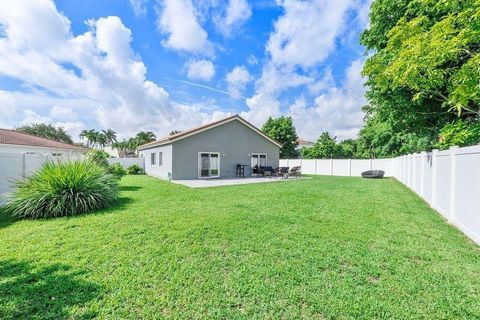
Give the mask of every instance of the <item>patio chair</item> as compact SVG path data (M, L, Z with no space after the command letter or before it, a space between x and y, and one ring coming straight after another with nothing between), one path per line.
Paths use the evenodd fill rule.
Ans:
M288 178L289 167L278 167L273 171L272 176L277 177L284 178Z
M301 174L301 166L296 166L291 168L288 174L289 177L292 177L299 178Z

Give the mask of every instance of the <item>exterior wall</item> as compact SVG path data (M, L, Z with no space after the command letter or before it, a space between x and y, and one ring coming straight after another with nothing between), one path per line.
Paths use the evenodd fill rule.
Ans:
M236 164L248 164L244 174L249 175L251 171L250 163L251 163L250 153L267 153L267 165L277 167L279 163L279 147L238 121L232 121L219 126L178 141L173 142L173 180L198 179L198 152L220 152L220 178L235 177L236 169Z
M144 158L144 166L146 174L167 180L171 179L172 173L172 144L166 145L139 151L140 157ZM156 153L156 165L151 165L151 153ZM158 165L159 157L159 152L162 152L163 161L161 166Z
M111 157L118 158L120 157L119 154L118 150L115 148L110 147L112 146L104 146L102 150L108 153Z

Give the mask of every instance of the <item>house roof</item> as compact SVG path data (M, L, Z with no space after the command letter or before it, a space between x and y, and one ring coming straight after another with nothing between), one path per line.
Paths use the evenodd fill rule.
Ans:
M297 141L298 145L307 145L314 144L314 142L313 142L299 138Z
M137 148L141 150L147 149L163 145L172 143L179 140L189 137L202 132L219 126L233 121L239 121L243 124L251 129L263 137L279 147L283 146L277 141L269 137L259 129L238 115L234 115L214 122L209 123L205 125L191 129L183 131L179 133L165 137L159 140L142 145Z
M50 148L66 150L85 151L88 150L83 147L65 143L41 137L36 136L29 134L7 129L0 129L0 144L17 145Z

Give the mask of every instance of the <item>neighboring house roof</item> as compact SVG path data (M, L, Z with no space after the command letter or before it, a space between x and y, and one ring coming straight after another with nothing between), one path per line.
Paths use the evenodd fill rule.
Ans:
M157 141L152 142L139 146L138 149L142 150L159 146L172 143L197 134L233 121L238 121L254 131L263 137L279 147L283 146L277 141L269 137L259 129L238 115L233 116L229 117L213 122L207 124L199 127L183 131L179 133L165 137Z
M65 143L53 140L24 133L12 130L4 129L0 129L0 144L15 145L38 147L59 149L66 150L82 151L86 151L87 149L83 147Z
M312 145L315 143L307 140L302 139L298 139L297 142L299 146L304 145Z

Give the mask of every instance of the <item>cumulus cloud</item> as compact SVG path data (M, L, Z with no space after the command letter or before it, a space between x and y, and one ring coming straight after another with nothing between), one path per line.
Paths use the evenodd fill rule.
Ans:
M189 60L185 65L187 71L187 75L189 79L194 80L202 80L207 81L211 80L215 73L215 68L212 62L208 60Z
M148 0L129 0L130 3L132 7L135 16L142 16L146 14L147 10L147 4Z
M249 4L246 0L229 0L226 8L224 14L216 19L216 24L219 31L226 36L230 36L232 32L239 29L250 17L252 13L251 8Z
M54 106L51 109L49 114L51 118L59 120L73 120L78 118L78 116L74 110L70 108L66 107Z
M266 57L260 78L255 82L255 94L245 101L249 109L244 116L259 125L269 117L265 115L265 108L274 115L280 111L278 96L288 89L306 87L309 93L316 96L314 106L307 106L309 100L300 95L289 109L290 113L295 116L298 128L307 128L300 133L311 139L318 131L324 120L330 122L324 127L346 135L350 134L330 124L342 126L341 121L335 121L336 117L340 117L349 123L344 126L352 126L352 132L358 129L358 119L363 118L356 112L360 109L363 96L363 83L350 74L350 78L337 89L331 69L326 68L319 79L317 69L329 56L335 49L337 40L342 34L346 27L346 17L351 10L360 11L363 7L362 2L354 0L338 1L324 0L286 1L276 1L284 10L283 14L275 21L273 30L270 35L265 47ZM349 111L356 110L353 114L343 116L338 112ZM343 98L346 102L344 107L340 103ZM264 110L261 106L262 102L266 105ZM351 66L349 70L355 67Z
M242 97L242 93L245 89L246 86L253 78L248 71L245 66L236 66L233 70L226 75L226 79L229 93L232 98L238 99Z
M196 9L190 0L164 0L160 2L159 14L157 22L159 30L168 37L161 42L166 47L176 50L199 54L210 55L213 53L213 45L208 39L207 33L198 22Z
M4 28L0 43L0 74L20 80L25 85L31 88L30 92L3 92L2 100L9 99L12 108L19 110L29 106L25 113L18 112L9 115L11 121L22 122L18 115L22 114L25 121L44 120L53 123L61 123L76 133L83 125L74 119L54 119L62 113L59 109L53 110L51 116L39 115L32 110L37 107L50 108L55 105L88 111L79 113L91 123L95 123L104 128L112 128L119 132L120 138L129 136L140 130L152 130L160 133L197 125L210 119L209 115L194 107L183 106L179 108L171 101L168 93L162 87L146 78L147 69L143 62L130 46L132 35L130 30L126 28L118 17L112 16L88 21L89 30L82 34L74 35L70 28L70 21L58 11L52 1L45 0L28 3L21 1L1 2L0 7L0 23ZM178 119L184 119L182 128L178 127Z
M354 2L350 0L340 1L314 0L309 1L285 1L281 2L285 12L275 23L273 33L271 34L267 44L267 50L271 56L271 60L274 64L279 65L300 66L305 68L313 66L324 60L335 49L335 40L339 33L343 30L345 23L345 18L347 11Z
M363 123L363 114L361 107L366 104L364 82L361 76L361 72L363 65L363 60L354 60L346 71L345 79L339 87L335 86L327 88L324 92L314 98L313 105L309 106L303 98L298 99L289 108L288 113L292 116L300 137L315 140L324 131L329 131L335 135L340 139L351 138L355 137Z

